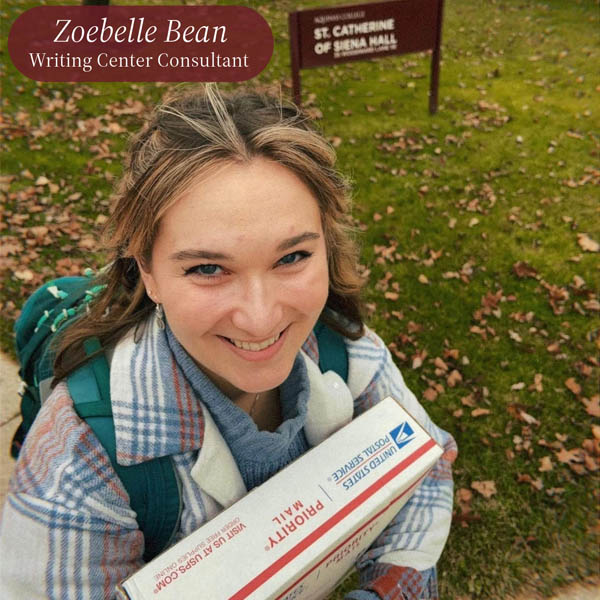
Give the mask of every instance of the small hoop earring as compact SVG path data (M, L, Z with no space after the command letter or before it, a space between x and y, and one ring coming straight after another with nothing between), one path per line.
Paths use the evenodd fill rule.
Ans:
M155 315L159 329L163 330L165 329L164 312L162 305L163 304L157 303L156 302L155 309Z

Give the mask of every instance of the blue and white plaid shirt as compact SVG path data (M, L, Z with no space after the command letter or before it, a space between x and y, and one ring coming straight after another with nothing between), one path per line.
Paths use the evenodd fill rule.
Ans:
M143 566L144 541L123 486L111 467L109 458L86 423L75 414L66 385L61 382L43 406L20 453L0 524L0 586L6 599L99 600L114 597L116 584ZM434 424L406 386L385 345L377 335L369 330L357 341L347 340L349 373L347 385L318 370L318 346L312 333L300 352L306 363L311 387L306 428L308 441L314 445L331 429L343 425L344 418L331 395L350 395L355 417L387 396L394 396L446 451L401 511L360 560L361 589L347 596L356 600L382 597L387 600L437 599L435 567L449 533L452 505L451 465L457 454L453 438ZM166 342L165 334L151 317L138 341L131 332L116 345L111 362L111 392L119 463L127 465L166 455L173 456L181 485L183 510L176 541L187 535L247 492L234 459L214 422L179 367Z

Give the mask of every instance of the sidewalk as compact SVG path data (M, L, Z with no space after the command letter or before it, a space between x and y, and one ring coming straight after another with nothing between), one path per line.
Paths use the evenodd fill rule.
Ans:
M20 399L18 395L19 383L18 370L16 364L8 357L0 352L0 508L3 504L8 488L8 483L14 467L14 461L9 454L10 443L13 435L20 421L18 416ZM592 585L576 585L568 587L549 600L600 600L600 582ZM539 596L525 592L512 600L545 600Z
M13 435L20 422L19 412L20 408L20 398L18 394L19 384L18 370L17 365L8 357L0 352L0 512L8 488L8 484L14 468L14 460L10 457L9 450Z

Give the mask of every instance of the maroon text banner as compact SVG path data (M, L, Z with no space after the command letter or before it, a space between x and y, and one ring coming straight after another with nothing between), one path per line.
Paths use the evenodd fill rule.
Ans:
M268 23L255 10L240 6L42 6L30 9L18 17L11 29L8 42L10 57L19 71L32 79L42 81L160 81L167 82L190 81L245 81L259 74L268 63L273 51L273 36Z

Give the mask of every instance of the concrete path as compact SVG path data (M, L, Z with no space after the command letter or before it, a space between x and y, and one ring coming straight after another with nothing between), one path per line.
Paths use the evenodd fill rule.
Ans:
M9 454L9 450L12 437L20 421L19 412L20 397L18 395L18 390L20 385L17 365L8 357L0 352L0 506L2 506L8 489L8 483L14 467L14 461ZM600 600L600 581L594 584L571 586L549 600ZM539 596L529 593L523 593L513 600L544 600Z
M3 504L5 496L8 489L8 484L14 468L14 461L10 456L9 451L13 435L19 424L20 399L18 392L20 385L20 380L18 376L18 366L8 357L0 352L0 508Z

